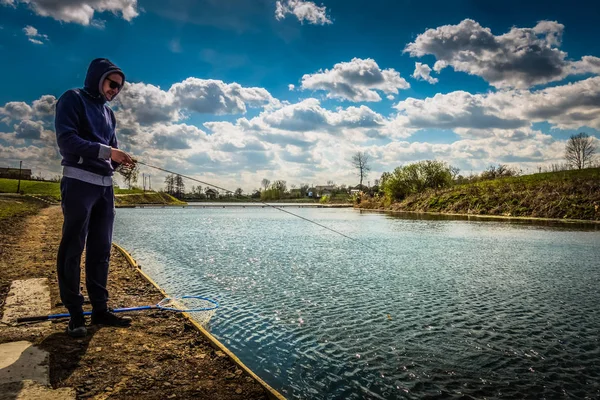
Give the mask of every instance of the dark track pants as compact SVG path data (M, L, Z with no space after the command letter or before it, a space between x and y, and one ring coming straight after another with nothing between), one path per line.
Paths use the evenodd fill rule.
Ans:
M91 303L94 310L102 310L106 308L108 298L107 283L114 220L115 216L113 186L99 186L68 177L63 177L60 184L64 219L61 242L59 247L57 259L57 272L59 288L61 299L70 314L82 312L83 296L80 291L80 274L81 256L85 246L86 250L86 286Z

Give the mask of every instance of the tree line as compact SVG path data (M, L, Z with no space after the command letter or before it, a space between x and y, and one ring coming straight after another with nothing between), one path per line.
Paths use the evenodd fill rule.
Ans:
M479 174L471 175L467 177L459 174L460 170L442 161L426 160L395 168L393 172L384 172L377 187L370 188L369 194L373 196L378 195L384 196L389 201L399 201L412 194L420 193L429 189L437 190L449 187L453 185L520 175L522 171L511 168L504 164L492 165ZM552 172L568 169L581 169L593 166L596 149L593 138L583 132L570 137L565 148L565 159L566 163L561 165L553 164L551 168ZM365 172L369 169L364 167L365 155L353 157L353 164L362 180Z

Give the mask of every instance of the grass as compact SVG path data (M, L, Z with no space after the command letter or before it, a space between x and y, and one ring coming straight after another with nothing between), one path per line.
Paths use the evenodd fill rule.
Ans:
M115 188L114 191L115 194L139 194L146 193L143 189L137 188L131 189Z
M4 196L0 195L0 224L7 228L11 225L9 221L15 218L36 214L40 209L46 206L46 203L29 197L22 197L24 196L14 197Z
M115 188L116 202L117 205L150 204L186 204L167 194L155 192L145 192L141 189L129 189ZM30 195L34 195L60 203L61 196L60 191L60 182L55 182L37 181L21 180L20 190L23 194ZM0 178L0 193L17 193L18 180ZM15 205L15 210L20 206Z
M571 219L600 221L600 168L590 168L583 170L576 170L545 173L483 181L459 185L446 189L436 191L432 190L409 196L401 201L388 204L385 199L363 199L359 206L363 208L383 208L395 211L407 211L504 216L511 217L527 217L561 219Z
M24 194L33 194L51 198L56 201L60 201L60 186L58 182L35 181L21 180L20 191ZM17 193L18 179L10 179L0 178L0 193Z
M182 205L188 204L185 202L181 201L166 193L162 192L144 192L142 191L137 193L127 193L116 195L115 204L118 207L146 204Z

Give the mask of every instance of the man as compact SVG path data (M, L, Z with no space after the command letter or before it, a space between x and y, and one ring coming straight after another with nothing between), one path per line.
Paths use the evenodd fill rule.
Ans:
M87 333L83 311L83 297L80 291L80 267L82 251L86 247L86 286L92 307L91 323L113 326L129 326L131 318L116 316L107 306L108 297L107 282L115 212L112 175L119 164L134 165L131 156L118 149L115 131L116 121L113 111L105 104L116 97L125 83L125 75L119 68L107 59L100 58L92 61L87 72L84 88L68 90L59 99L56 106L55 125L58 145L62 156L63 176L60 184L64 219L62 237L57 256L57 273L61 299L71 316L66 332L73 337L83 337Z

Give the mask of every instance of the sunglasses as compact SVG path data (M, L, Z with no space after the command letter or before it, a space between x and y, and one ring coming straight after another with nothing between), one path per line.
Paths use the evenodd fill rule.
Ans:
M109 81L109 86L112 90L113 89L121 90L122 86L123 85L119 83L110 79L111 78L107 78L105 79Z

